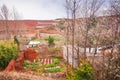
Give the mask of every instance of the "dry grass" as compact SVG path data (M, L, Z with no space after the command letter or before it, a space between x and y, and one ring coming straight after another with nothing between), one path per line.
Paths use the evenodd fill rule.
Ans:
M57 79L53 79L49 77L45 77L40 75L41 74L36 74L28 72L23 72L25 73L21 72L0 72L0 80L55 80Z

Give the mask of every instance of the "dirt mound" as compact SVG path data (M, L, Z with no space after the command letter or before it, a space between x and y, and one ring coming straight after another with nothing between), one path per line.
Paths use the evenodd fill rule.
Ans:
M9 71L7 72L12 71L16 71L14 70L19 71L23 71L24 70L23 65L25 59L29 60L30 61L35 61L33 60L37 58L38 54L34 49L30 49L29 47L29 49L22 51L19 56L18 56L16 60L12 59L9 63L5 70L5 71Z
M25 59L30 61L34 61L34 59L36 59L38 55L38 53L33 49L29 48L25 50L24 49L25 56L24 54Z

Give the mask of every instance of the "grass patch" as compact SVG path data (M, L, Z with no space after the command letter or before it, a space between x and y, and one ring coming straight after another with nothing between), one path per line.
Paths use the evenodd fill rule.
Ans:
M44 67L47 68L54 67L58 65L56 64L45 64Z
M55 58L53 59L54 63L54 64L58 64L60 61L60 59L59 58Z
M66 67L63 67L59 68L53 68L46 70L42 71L46 73L49 72L53 73L54 72L59 72L66 69L64 68Z
M64 36L59 35L55 35L51 37L55 37L54 38L56 41L64 39ZM46 40L50 37L48 36L43 37L44 40Z
M25 60L23 64L23 66L25 69L29 69L33 71L38 71L36 70L42 66L43 65L39 62L29 62Z

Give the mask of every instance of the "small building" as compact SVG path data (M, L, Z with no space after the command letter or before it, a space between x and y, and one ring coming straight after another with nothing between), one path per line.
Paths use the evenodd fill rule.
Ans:
M38 41L30 41L29 44L28 48L29 47L36 47L41 43Z

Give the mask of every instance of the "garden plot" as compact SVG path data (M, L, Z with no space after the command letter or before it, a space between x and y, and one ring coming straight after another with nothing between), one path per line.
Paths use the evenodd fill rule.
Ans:
M66 69L64 68L66 67L64 67L59 64L60 60L59 58L52 58L54 59L48 58L44 58L42 59L34 60L34 62L26 61L25 61L23 66L24 66L25 69L38 72L40 73L44 72L42 73L53 72L59 72Z

